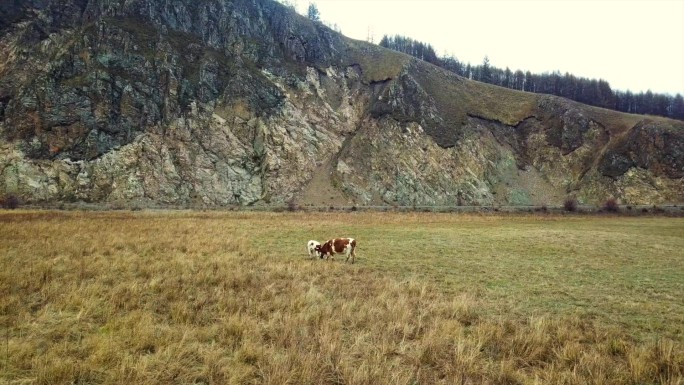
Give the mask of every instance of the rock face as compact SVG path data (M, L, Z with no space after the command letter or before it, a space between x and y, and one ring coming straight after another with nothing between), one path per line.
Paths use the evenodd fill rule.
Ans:
M207 206L297 203L435 205L478 204L560 204L569 194L591 204L613 197L631 205L684 201L684 123L662 118L628 115L581 105L563 99L508 90L467 80L424 62L362 42L348 39L269 0L219 0L191 1L35 0L3 3L0 21L0 194L14 194L27 202L75 202Z

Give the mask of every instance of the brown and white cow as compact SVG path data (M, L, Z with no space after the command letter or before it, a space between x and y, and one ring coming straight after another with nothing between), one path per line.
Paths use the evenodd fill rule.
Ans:
M335 238L331 239L319 246L316 246L315 250L320 253L322 259L324 256L326 259L331 258L334 260L334 254L344 254L346 258L345 262L349 261L350 256L352 258L351 263L355 263L355 250L357 243L355 239L351 238Z

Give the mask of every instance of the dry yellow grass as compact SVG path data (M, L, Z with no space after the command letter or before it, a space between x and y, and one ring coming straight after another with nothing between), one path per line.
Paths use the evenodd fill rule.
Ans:
M671 218L489 216L433 214L346 213L54 212L0 212L0 320L1 324L0 383L20 384L415 384L682 384L684 373L684 351L682 343L684 221ZM357 265L306 260L305 242L345 234L360 239Z

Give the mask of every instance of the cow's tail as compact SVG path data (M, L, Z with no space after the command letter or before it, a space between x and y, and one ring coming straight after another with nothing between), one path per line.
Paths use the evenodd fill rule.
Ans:
M354 256L355 256L356 241L354 238L351 243L351 255Z

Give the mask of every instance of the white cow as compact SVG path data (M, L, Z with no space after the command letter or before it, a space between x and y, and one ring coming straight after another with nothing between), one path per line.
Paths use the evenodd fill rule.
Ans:
M320 247L320 243L314 240L309 240L307 244L307 248L310 259L311 258L321 257L321 254L316 249Z

